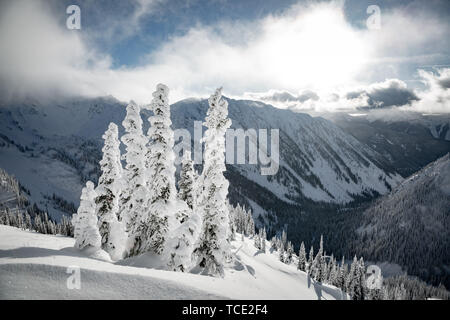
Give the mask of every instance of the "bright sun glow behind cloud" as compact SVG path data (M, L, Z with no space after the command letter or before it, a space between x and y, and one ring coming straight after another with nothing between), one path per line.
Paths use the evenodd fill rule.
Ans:
M261 59L265 67L264 71L268 77L276 79L280 86L294 89L301 85L317 89L329 88L344 83L350 82L366 61L367 53L364 49L363 42L356 32L346 24L342 11L329 7L319 6L308 12L285 19L268 19L264 26L264 37L258 41L254 49L261 53Z

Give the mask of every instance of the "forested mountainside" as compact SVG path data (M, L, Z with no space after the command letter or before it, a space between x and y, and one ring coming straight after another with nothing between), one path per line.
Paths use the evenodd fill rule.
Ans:
M408 274L416 275L437 285L442 281L448 288L450 284L450 253L448 249L450 245L450 155L448 154L408 178L390 193L378 199L363 213L361 226L357 230L357 237L354 241L353 246L354 250L368 259L379 261L388 261L396 263L404 267Z

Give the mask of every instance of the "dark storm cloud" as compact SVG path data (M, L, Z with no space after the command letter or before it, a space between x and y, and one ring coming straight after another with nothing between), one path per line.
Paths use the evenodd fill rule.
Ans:
M442 79L438 81L439 85L444 89L449 89L450 87L450 78L444 78L446 79Z
M297 97L298 101L303 102L307 101L308 100L312 100L316 101L319 100L319 97L315 92L308 90L304 91L303 92L303 93Z
M361 98L366 98L367 106L360 106L363 108L368 108L372 109L377 108L385 108L395 106L397 107L409 105L414 101L420 100L412 90L408 89L402 81L398 80L389 80L381 85L375 85L366 90L355 91L346 93L346 96L349 100Z
M365 93L367 93L363 90L359 91L348 92L346 95L346 98L350 100L352 99L356 99L360 97Z

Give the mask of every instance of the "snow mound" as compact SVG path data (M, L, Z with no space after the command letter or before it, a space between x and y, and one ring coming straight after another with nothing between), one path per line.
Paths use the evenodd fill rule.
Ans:
M232 243L232 249L235 256L234 262L228 265L223 278L121 265L106 260L100 252L80 251L74 248L74 239L68 237L45 235L22 230L12 227L0 225L0 299L284 299L333 300L347 298L340 290L334 287L317 283L305 273L297 270L294 265L287 265L279 261L276 253L258 251L253 245L253 239L246 238L242 241L239 234ZM67 289L67 282L72 273L67 273L67 267L80 267L80 289Z

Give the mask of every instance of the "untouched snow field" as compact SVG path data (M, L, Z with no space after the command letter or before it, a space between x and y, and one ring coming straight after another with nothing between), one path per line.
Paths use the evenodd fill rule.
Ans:
M60 236L45 235L22 230L12 227L0 225L0 299L296 299L323 300L346 299L338 288L317 283L308 277L306 273L297 270L295 264L287 265L280 262L276 253L263 253L254 247L252 239L246 238L242 242L239 234L232 243L232 249L236 258L234 262L227 267L224 278L220 278L186 273L182 273L114 264L100 254L90 255L73 248L74 239ZM81 271L80 281L81 289L68 289L67 281L71 274L66 271L71 266L78 266Z

